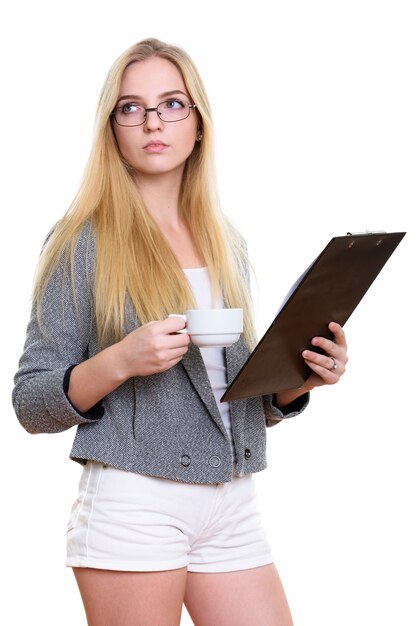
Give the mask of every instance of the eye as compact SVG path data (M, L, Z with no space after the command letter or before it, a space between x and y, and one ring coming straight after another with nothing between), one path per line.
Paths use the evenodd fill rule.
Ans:
M140 113L144 111L143 107L135 103L126 103L120 106L120 112L125 115L136 114Z
M185 108L185 104L182 100L178 99L171 99L162 103L164 109L169 110L177 110Z

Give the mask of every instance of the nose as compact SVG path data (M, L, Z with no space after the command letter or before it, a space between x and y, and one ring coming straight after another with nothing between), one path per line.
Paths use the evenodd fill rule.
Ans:
M158 114L156 108L146 109L146 119L144 124L144 128L149 131L157 130L162 128L163 123Z

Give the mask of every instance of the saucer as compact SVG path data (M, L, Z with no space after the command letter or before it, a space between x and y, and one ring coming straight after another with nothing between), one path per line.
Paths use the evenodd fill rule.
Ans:
M238 341L240 337L241 333L230 333L228 334L190 334L190 339L196 346L201 347L228 347Z

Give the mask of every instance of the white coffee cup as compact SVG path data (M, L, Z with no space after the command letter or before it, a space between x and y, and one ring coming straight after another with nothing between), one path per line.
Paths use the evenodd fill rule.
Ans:
M243 330L243 310L240 308L226 308L224 309L193 309L187 310L185 314L170 314L169 317L180 317L186 321L186 327L178 332L183 333L188 333L192 342L199 347L227 347L238 341Z

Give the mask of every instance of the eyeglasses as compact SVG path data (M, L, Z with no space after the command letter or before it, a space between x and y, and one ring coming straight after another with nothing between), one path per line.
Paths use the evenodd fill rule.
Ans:
M186 119L190 114L191 109L197 108L196 104L191 104L187 101L175 98L167 100L158 104L157 107L146 108L135 102L127 102L115 108L112 114L117 124L121 126L128 127L139 126L145 123L148 113L155 111L161 120L165 122L174 122Z

